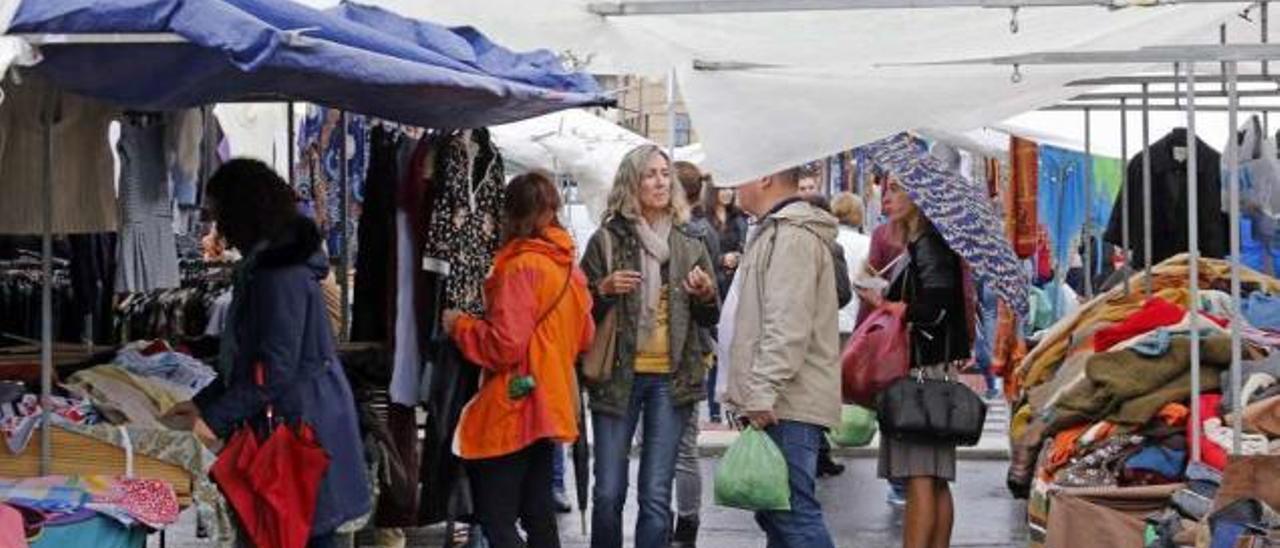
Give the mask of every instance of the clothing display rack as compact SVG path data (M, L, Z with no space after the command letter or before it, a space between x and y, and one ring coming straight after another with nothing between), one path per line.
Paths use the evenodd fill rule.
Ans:
M1198 175L1197 113L1208 111L1225 111L1231 136L1224 154L1229 158L1223 163L1228 231L1229 280L1231 305L1229 309L1230 363L1227 383L1231 410L1242 414L1245 407L1242 390L1242 336L1243 306L1241 284L1241 160L1238 150L1239 111L1260 112L1265 120L1268 112L1280 111L1276 105L1241 105L1239 63L1260 62L1263 73L1244 78L1251 81L1278 81L1269 74L1267 62L1280 59L1280 49L1266 44L1268 14L1263 1L1263 45L1226 45L1223 29L1223 45L1179 46L1128 51L1096 52L1050 52L1000 58L953 62L946 64L992 64L1013 66L1016 83L1021 67L1030 65L1159 63L1173 66L1173 76L1127 77L1122 81L1095 79L1079 85L1138 85L1141 93L1086 94L1045 110L1083 112L1086 151L1092 151L1092 113L1111 109L1120 112L1123 156L1129 161L1127 152L1129 100L1141 100L1142 126L1142 209L1143 295L1152 296L1153 279L1152 144L1150 136L1150 111L1178 110L1186 113L1185 148L1188 272L1188 308L1190 351L1189 455L1192 466L1203 462L1202 446L1204 410L1202 406L1202 329L1208 322L1201 314L1201 220L1198 201L1204 197ZM1129 187L1127 179L1121 185L1124 263L1127 272L1134 258L1130 237ZM1212 77L1209 82L1221 84L1221 89L1205 93L1197 64L1221 64L1221 77ZM1232 420L1229 455L1242 456L1243 420ZM1226 98L1226 104L1203 107L1199 102L1205 96ZM1151 101L1155 97L1176 99L1173 105L1152 106ZM1244 98L1279 97L1279 92L1242 94ZM1177 86L1172 93L1150 91L1157 84ZM1083 237L1087 238L1094 233L1087 214ZM1125 294L1131 292L1126 275ZM1040 532L1048 534L1048 526Z
M296 117L294 100L337 107L344 122L351 110L422 125L468 128L503 123L568 108L614 104L586 74L569 72L551 63L534 72L513 73L509 58L498 64L485 58L455 59L447 55L407 56L405 42L361 36L350 17L299 6L286 17L294 23L261 20L264 33L278 32L281 40L266 51L243 52L261 44L248 42L207 44L204 26L188 39L180 16L163 32L117 32L76 32L118 27L98 24L111 17L87 17L81 12L59 19L39 20L43 12L19 9L13 23L0 21L0 30L24 28L34 32L0 34L5 40L46 49L33 71L50 78L53 88L114 103L159 110L227 102L283 103L287 112L289 141L289 176L292 181L298 159L293 150ZM49 402L53 381L54 352L52 300L56 114L46 107L39 114L39 123L30 125L41 152L27 156L43 163L30 183L38 185L39 223L32 223L41 233L40 276L40 400ZM152 81L123 78L107 67L155 50L156 58L171 62L180 51L184 65L195 66L202 77L219 76L211 86L190 85L178 92L158 92ZM346 153L346 123L339 133L342 166L337 173L340 195L340 259L341 317L340 341L349 339L352 261L349 240L351 192ZM40 417L39 475L50 474L52 455L51 410L42 405ZM191 262L178 265L187 290L216 283L208 279L221 265ZM116 15L127 28L139 7L97 3L92 9ZM100 61L93 70L58 71L59 66L84 61L82 54ZM274 5L261 4L265 14L251 13L255 6L239 6L245 16L281 15ZM331 18L335 28L287 30L289 24L329 24ZM540 51L519 57L529 64L552 55ZM406 19L407 24L427 26L432 24ZM194 14L205 6L186 6ZM433 46L419 36L420 47ZM359 48L343 41L360 40ZM128 16L116 13L122 9L131 10Z

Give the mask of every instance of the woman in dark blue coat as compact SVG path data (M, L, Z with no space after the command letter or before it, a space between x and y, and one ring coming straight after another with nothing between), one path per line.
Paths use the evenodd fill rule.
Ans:
M326 547L334 543L334 531L342 524L369 513L372 501L352 392L337 357L335 344L319 283L328 273L328 259L321 247L321 235L314 222L299 214L294 191L268 166L256 160L236 159L219 168L207 185L206 209L229 244L245 256L235 271L235 294L224 331L220 357L220 393L202 394L197 400L200 416L194 432L214 446L247 422L261 424L267 405L273 406L276 416L292 423L300 420L312 426L320 444L332 459L320 486L309 547ZM260 387L253 380L253 368L258 362L264 366L265 384Z

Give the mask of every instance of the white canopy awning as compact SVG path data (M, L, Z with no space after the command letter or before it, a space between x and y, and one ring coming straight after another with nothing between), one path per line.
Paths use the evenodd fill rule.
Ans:
M571 176L579 185L579 198L590 213L591 218L598 219L603 212L608 193L623 156L636 147L650 142L643 137L605 119L583 110L567 110L523 121L491 128L491 136L502 153L506 162L522 169L539 169Z
M1109 10L1098 7L1027 8L1018 15L1019 33L1010 32L1010 11L976 8L856 10L840 11L603 17L589 13L589 0L432 0L376 0L378 4L395 11L448 24L473 25L517 49L547 47L566 52L596 73L643 73L661 75L675 67L682 94L706 154L705 166L722 181L744 180L858 145L902 130L926 127L952 131L965 131L1054 104L1084 90L1063 85L1078 78L1137 72L1143 66L1040 66L1023 68L1024 80L1013 84L1008 66L877 67L885 63L918 62L1031 53L1041 51L1129 49L1150 45L1217 42L1217 24L1231 20L1231 42L1257 41L1257 28L1235 17L1248 3L1187 5ZM729 70L694 70L695 62L733 68Z

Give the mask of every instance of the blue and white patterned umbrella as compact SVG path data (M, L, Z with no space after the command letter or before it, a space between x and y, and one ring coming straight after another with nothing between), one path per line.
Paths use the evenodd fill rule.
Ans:
M903 186L912 200L939 231L952 249L968 263L977 280L995 291L997 295L1021 317L1026 317L1029 310L1027 279L1004 233L1003 224L984 194L984 189L968 182L919 147L913 137L906 132L867 145L868 158L881 169L893 175Z

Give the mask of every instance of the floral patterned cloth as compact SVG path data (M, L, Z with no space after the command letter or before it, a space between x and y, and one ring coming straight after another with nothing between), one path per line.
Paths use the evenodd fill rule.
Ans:
M447 307L460 309L474 315L483 315L484 309L483 286L500 243L505 178L503 161L487 130L463 131L447 137L439 146L435 174L437 181L433 181L430 220L427 231L424 256L447 261L452 270L446 282L445 297Z
M190 432L139 428L125 426L135 454L145 455L182 468L192 474L193 485L192 498L201 523L212 524L213 539L220 547L235 547L236 537L229 511L220 493L207 475L208 469L216 459L216 455L203 446ZM120 447L124 447L124 441L119 427L107 425L62 425L68 430Z
M339 124L340 116L339 111L312 105L307 111L297 137L298 161L294 168L297 190L314 208L316 222L320 226L332 255L337 256L341 253L341 187L342 169L341 154L343 142ZM361 115L348 113L346 117L347 181L351 194L347 241L352 243L352 257L355 253L356 221L358 217L358 204L363 202L364 180L368 169L370 130L367 118Z

